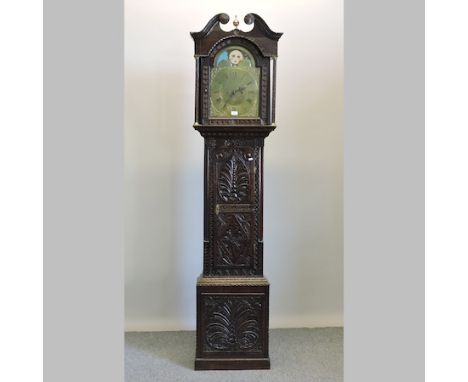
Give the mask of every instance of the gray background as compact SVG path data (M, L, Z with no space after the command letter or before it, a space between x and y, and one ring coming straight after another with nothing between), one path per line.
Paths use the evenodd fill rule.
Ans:
M345 379L351 381L421 381L424 375L424 11L424 1L345 1L345 110L344 143L345 188L344 209L345 285Z
M424 1L354 1L345 2L345 357L345 381L422 381L424 377L424 294L423 289L424 147L423 115L424 67ZM44 219L44 332L44 379L48 381L118 381L123 379L123 202L122 198L123 170L122 110L123 106L123 5L116 0L70 2L46 0L44 8L44 107L45 214Z
M123 192L123 4L117 0L48 1L44 2L44 250L44 381L120 382L123 378Z

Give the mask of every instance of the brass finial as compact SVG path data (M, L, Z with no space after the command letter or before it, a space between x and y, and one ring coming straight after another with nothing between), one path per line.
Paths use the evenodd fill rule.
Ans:
M237 15L235 15L235 18L233 22L234 28L235 26L236 30L239 25L239 20L237 19Z

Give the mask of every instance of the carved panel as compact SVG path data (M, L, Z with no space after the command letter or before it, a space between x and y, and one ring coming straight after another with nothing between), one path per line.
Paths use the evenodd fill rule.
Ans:
M209 244L204 256L208 255L209 259L205 258L204 267L204 274L222 276L245 276L261 274L261 260L258 251L259 197L260 148L263 141L258 139L240 138L236 139L208 139L207 146L208 154L207 169L209 181L207 185L208 195L208 204L206 212L208 219L207 231Z
M256 157L258 150L255 149L254 140L233 139L231 140L219 140L219 144L215 151L215 172L217 200L218 203L252 203L252 196L256 191L256 186L254 176L254 172L256 171L257 163Z
M218 214L218 236L216 242L216 266L226 267L250 267L252 258L251 237L251 214L245 214L235 213L233 214Z
M262 351L262 333L261 329L262 313L262 298L255 296L207 296L204 303L206 311L205 320L205 332L204 351L227 351L232 352L245 351Z
M250 184L249 177L249 167L243 155L238 151L233 151L222 166L220 170L218 181L218 193L223 202L241 202L246 201L248 197ZM224 153L219 153L217 157L222 157Z

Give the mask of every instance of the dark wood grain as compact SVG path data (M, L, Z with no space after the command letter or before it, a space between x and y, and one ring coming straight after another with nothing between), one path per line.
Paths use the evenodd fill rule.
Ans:
M275 128L275 93L277 44L281 34L272 31L261 17L255 14L247 14L244 21L255 26L249 33L236 29L226 32L220 28L220 23L225 24L230 20L226 14L218 14L211 19L202 31L191 33L195 43L196 79L195 120L194 127L205 139L204 168L204 218L203 273L197 284L197 344L195 370L226 369L270 369L268 350L268 326L269 284L263 275L263 162L264 140ZM256 66L260 68L259 114L257 118L209 118L210 101L209 88L210 74L216 54L229 45L243 46L254 56Z
M262 364L261 368L269 368L268 335L269 286L266 280L261 277L256 280L248 277L243 280L232 278L224 278L224 284L218 279L217 284L210 284L205 276L205 283L197 284L197 324L196 369L204 369L255 368Z

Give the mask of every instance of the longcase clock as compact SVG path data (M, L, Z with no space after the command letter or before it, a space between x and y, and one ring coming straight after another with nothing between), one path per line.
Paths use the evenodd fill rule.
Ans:
M263 273L263 160L264 140L275 128L275 95L277 44L282 34L273 32L260 16L250 13L243 18L246 24L253 24L253 29L247 33L238 29L239 22L235 19L232 31L223 31L219 25L229 23L229 15L219 14L211 19L202 31L190 33L195 43L196 77L195 121L194 128L204 137L204 221L203 272L197 280L197 333L195 369L270 369L268 346L268 324L269 284Z

